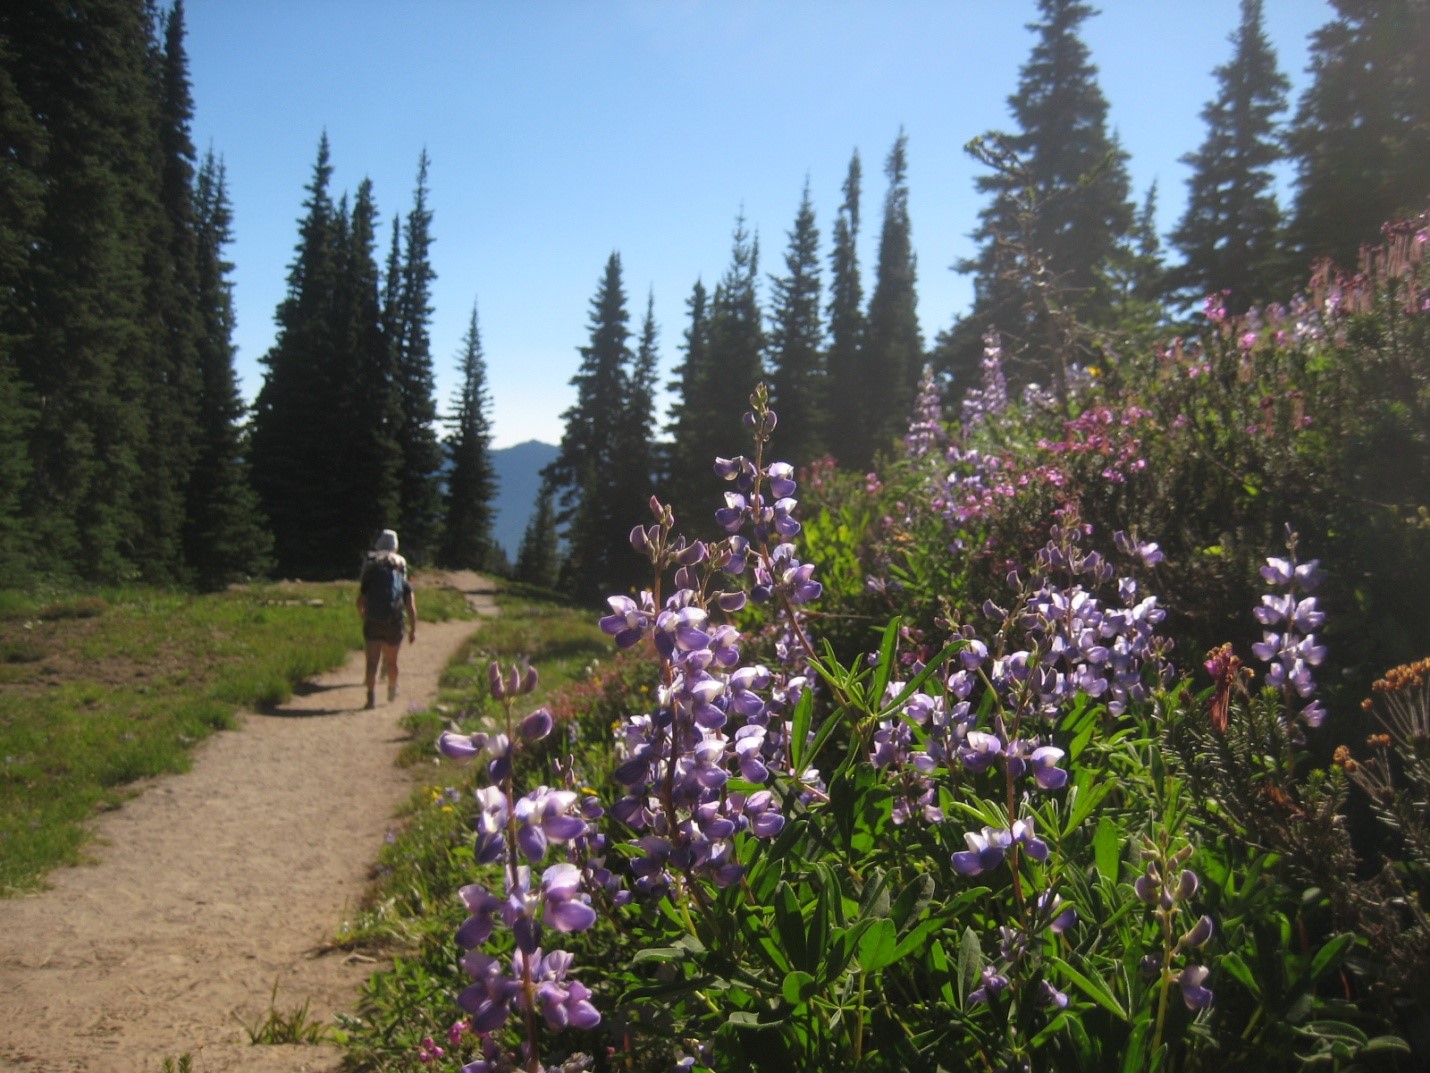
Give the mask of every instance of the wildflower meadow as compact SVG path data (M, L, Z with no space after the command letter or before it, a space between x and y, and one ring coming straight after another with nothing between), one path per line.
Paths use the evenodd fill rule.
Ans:
M778 420L760 386L712 472L709 516L679 519L657 498L630 533L631 553L650 563L647 588L612 594L598 624L611 649L579 683L528 706L539 669L520 660L493 661L485 690L439 738L451 791L432 795L451 822L436 849L461 880L422 950L368 987L363 1060L372 1068L495 1070L977 1070L1420 1069L1430 1057L1430 921L1430 616L1426 616L1430 445L1425 218L1391 228L1354 277L1320 270L1291 302L1232 317L1212 295L1194 334L1154 343L1102 342L1093 361L1068 363L1065 391L1010 387L1002 336L988 334L981 383L949 406L946 381L929 371L904 441L863 477L780 454Z

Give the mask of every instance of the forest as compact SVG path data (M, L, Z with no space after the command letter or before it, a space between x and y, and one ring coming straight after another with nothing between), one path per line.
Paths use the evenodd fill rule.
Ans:
M490 400L475 299L453 399L434 399L427 156L416 161L412 205L382 233L371 184L333 192L328 138L320 140L262 387L250 406L239 394L233 369L232 220L220 148L196 154L182 2L162 12L138 0L97 0L79 4L33 3L0 17L0 92L8 165L0 175L0 275L0 530L10 536L9 580L40 574L86 582L137 580L211 588L253 575L345 577L378 528L398 527L415 562L506 569L491 540ZM525 577L587 599L634 580L618 551L625 517L655 489L684 517L720 440L721 419L764 379L791 455L862 472L895 441L926 363L947 383L950 406L976 381L984 332L998 329L1016 386L1037 382L1063 392L1068 362L1092 366L1100 354L1203 326L1201 299L1224 290L1233 314L1292 292L1322 257L1349 271L1384 223L1424 208L1427 148L1424 4L1342 2L1312 42L1313 83L1292 103L1255 3L1244 3L1199 146L1190 149L1186 210L1165 248L1153 225L1156 189L1135 197L1079 27L1094 11L1085 3L1045 3L1011 106L1014 130L986 132L967 147L983 164L977 255L956 267L974 279L974 306L931 340L920 338L903 132L885 157L882 216L871 255L862 252L865 174L855 152L826 251L806 192L776 271L762 275L758 243L737 219L728 269L712 288L693 286L667 415L657 415L659 354L651 315L633 332L617 253L599 274L563 442L517 562ZM1294 166L1295 204L1279 204L1272 169ZM872 262L867 296L860 254Z

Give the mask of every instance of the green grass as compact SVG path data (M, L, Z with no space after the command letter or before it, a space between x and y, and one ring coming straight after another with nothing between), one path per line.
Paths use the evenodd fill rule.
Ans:
M135 780L188 769L190 747L214 730L231 727L237 708L273 706L290 698L295 683L340 664L360 641L352 584L258 584L204 596L135 588L85 594L0 592L0 895L39 886L49 868L83 859L84 821L97 811L117 806ZM469 615L464 598L449 590L422 589L419 609L424 622Z

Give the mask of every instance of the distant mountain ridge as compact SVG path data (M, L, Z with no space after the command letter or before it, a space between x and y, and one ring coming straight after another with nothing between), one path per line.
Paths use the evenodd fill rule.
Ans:
M541 470L557 457L558 446L533 440L491 451L493 467L498 481L493 532L494 539L504 550L509 560L514 563L525 531L536 504L541 485Z

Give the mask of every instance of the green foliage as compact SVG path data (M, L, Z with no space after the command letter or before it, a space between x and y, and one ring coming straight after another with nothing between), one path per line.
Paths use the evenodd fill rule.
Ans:
M441 561L446 567L486 569L495 550L492 532L496 479L491 456L490 403L475 302L460 358L461 385L454 398L450 433L446 447L451 464L447 482Z
M331 1038L331 1029L310 1017L308 1000L286 1012L281 1012L275 1005L279 982L275 979L269 1002L269 1008L263 1016L250 1022L239 1019L251 1045L314 1044L326 1042Z

